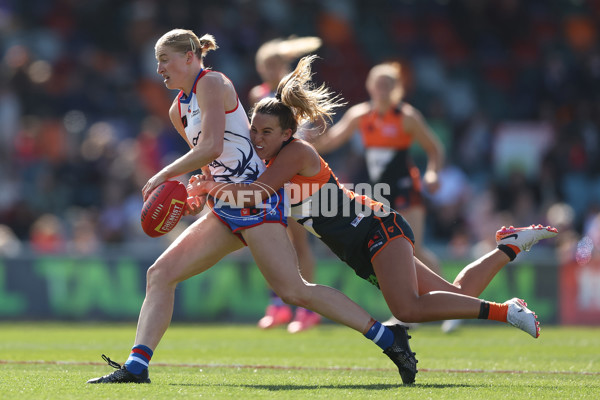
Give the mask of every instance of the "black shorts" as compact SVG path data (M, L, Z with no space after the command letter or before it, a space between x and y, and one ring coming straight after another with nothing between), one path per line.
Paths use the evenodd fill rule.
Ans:
M404 238L410 242L414 248L414 234L408 222L397 212L391 211L388 215L380 217L375 215L365 217L368 227L360 234L348 239L343 249L338 246L336 248L329 246L334 252L354 270L356 274L379 288L378 281L374 271L372 262L375 257L386 247L389 242L398 238ZM327 238L323 237L325 243L328 244ZM339 243L339 235L336 235L338 240L335 241Z

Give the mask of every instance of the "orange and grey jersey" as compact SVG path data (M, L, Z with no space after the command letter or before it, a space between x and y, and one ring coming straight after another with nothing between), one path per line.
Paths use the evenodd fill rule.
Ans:
M403 116L400 106L391 108L383 114L373 110L359 118L359 129L365 149L365 158L371 184L384 183L390 185L390 195L386 196L392 207L400 210L414 204L419 204L422 200L421 194L420 173L409 154L409 149L412 143L412 136L403 130Z
M249 123L248 118L238 98L237 105L234 109L226 112L226 122L224 136L223 150L220 156L209 164L210 171L215 181L220 182L249 183L255 181L265 169L264 163L257 155L251 143L249 135ZM188 140L193 146L197 145L201 132L202 115L198 105L196 92L197 82L209 71L202 69L196 79L191 94L187 97L182 90L178 97L179 112Z
M338 180L325 161L320 157L320 170L316 175L309 177L295 175L286 186L286 191L290 205L290 216L325 243L338 257L354 269L356 274L376 285L377 281L373 271L372 260L387 244L393 238L404 237L414 244L414 237L409 226L399 214L366 196L357 194L345 188Z

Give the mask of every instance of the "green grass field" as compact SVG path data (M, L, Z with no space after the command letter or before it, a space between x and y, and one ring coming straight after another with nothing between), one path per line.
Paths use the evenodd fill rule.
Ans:
M102 352L121 364L126 359L135 334L135 324L68 324L0 323L0 399L168 399L172 398L261 399L360 399L364 398L441 399L600 399L600 328L578 328L544 327L540 338L535 340L523 333L507 326L488 323L466 325L451 335L442 334L437 324L423 325L412 332L411 347L416 351L420 369L415 385L403 387L396 368L378 347L350 329L331 324L325 324L311 331L290 335L283 329L261 331L250 325L172 325L153 357L150 373L152 385L87 385L86 380L113 371L101 358Z

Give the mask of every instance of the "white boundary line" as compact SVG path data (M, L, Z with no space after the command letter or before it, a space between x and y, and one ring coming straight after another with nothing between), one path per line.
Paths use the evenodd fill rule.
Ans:
M278 365L261 365L239 364L196 364L174 363L162 363L157 362L150 364L154 367L202 368L254 369L293 370L345 371L395 371L395 368L344 367L333 366L329 367L286 366ZM484 373L507 374L572 375L579 375L600 376L600 372L588 371L539 371L517 370L496 370L474 369L433 369L421 368L418 372L445 373L473 373L477 374ZM30 360L0 360L0 365L79 365L83 366L88 365L97 366L108 365L103 362L86 362L64 361Z

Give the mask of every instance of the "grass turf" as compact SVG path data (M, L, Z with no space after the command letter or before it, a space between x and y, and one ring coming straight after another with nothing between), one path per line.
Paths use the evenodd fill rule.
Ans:
M135 324L67 324L1 323L0 328L0 398L5 399L98 399L119 398L162 399L172 398L331 399L391 398L420 399L499 399L512 398L561 399L565 398L596 399L600 397L600 328L545 327L537 341L511 327L497 324L467 324L451 335L441 334L438 324L427 324L412 332L411 345L420 361L416 385L402 386L397 370L379 348L355 332L337 325L326 324L307 332L291 335L281 328L263 332L251 325L172 325L152 359L150 374L153 383L149 385L86 385L87 379L109 373L113 370L99 358L103 353L120 363L126 359L135 333Z

